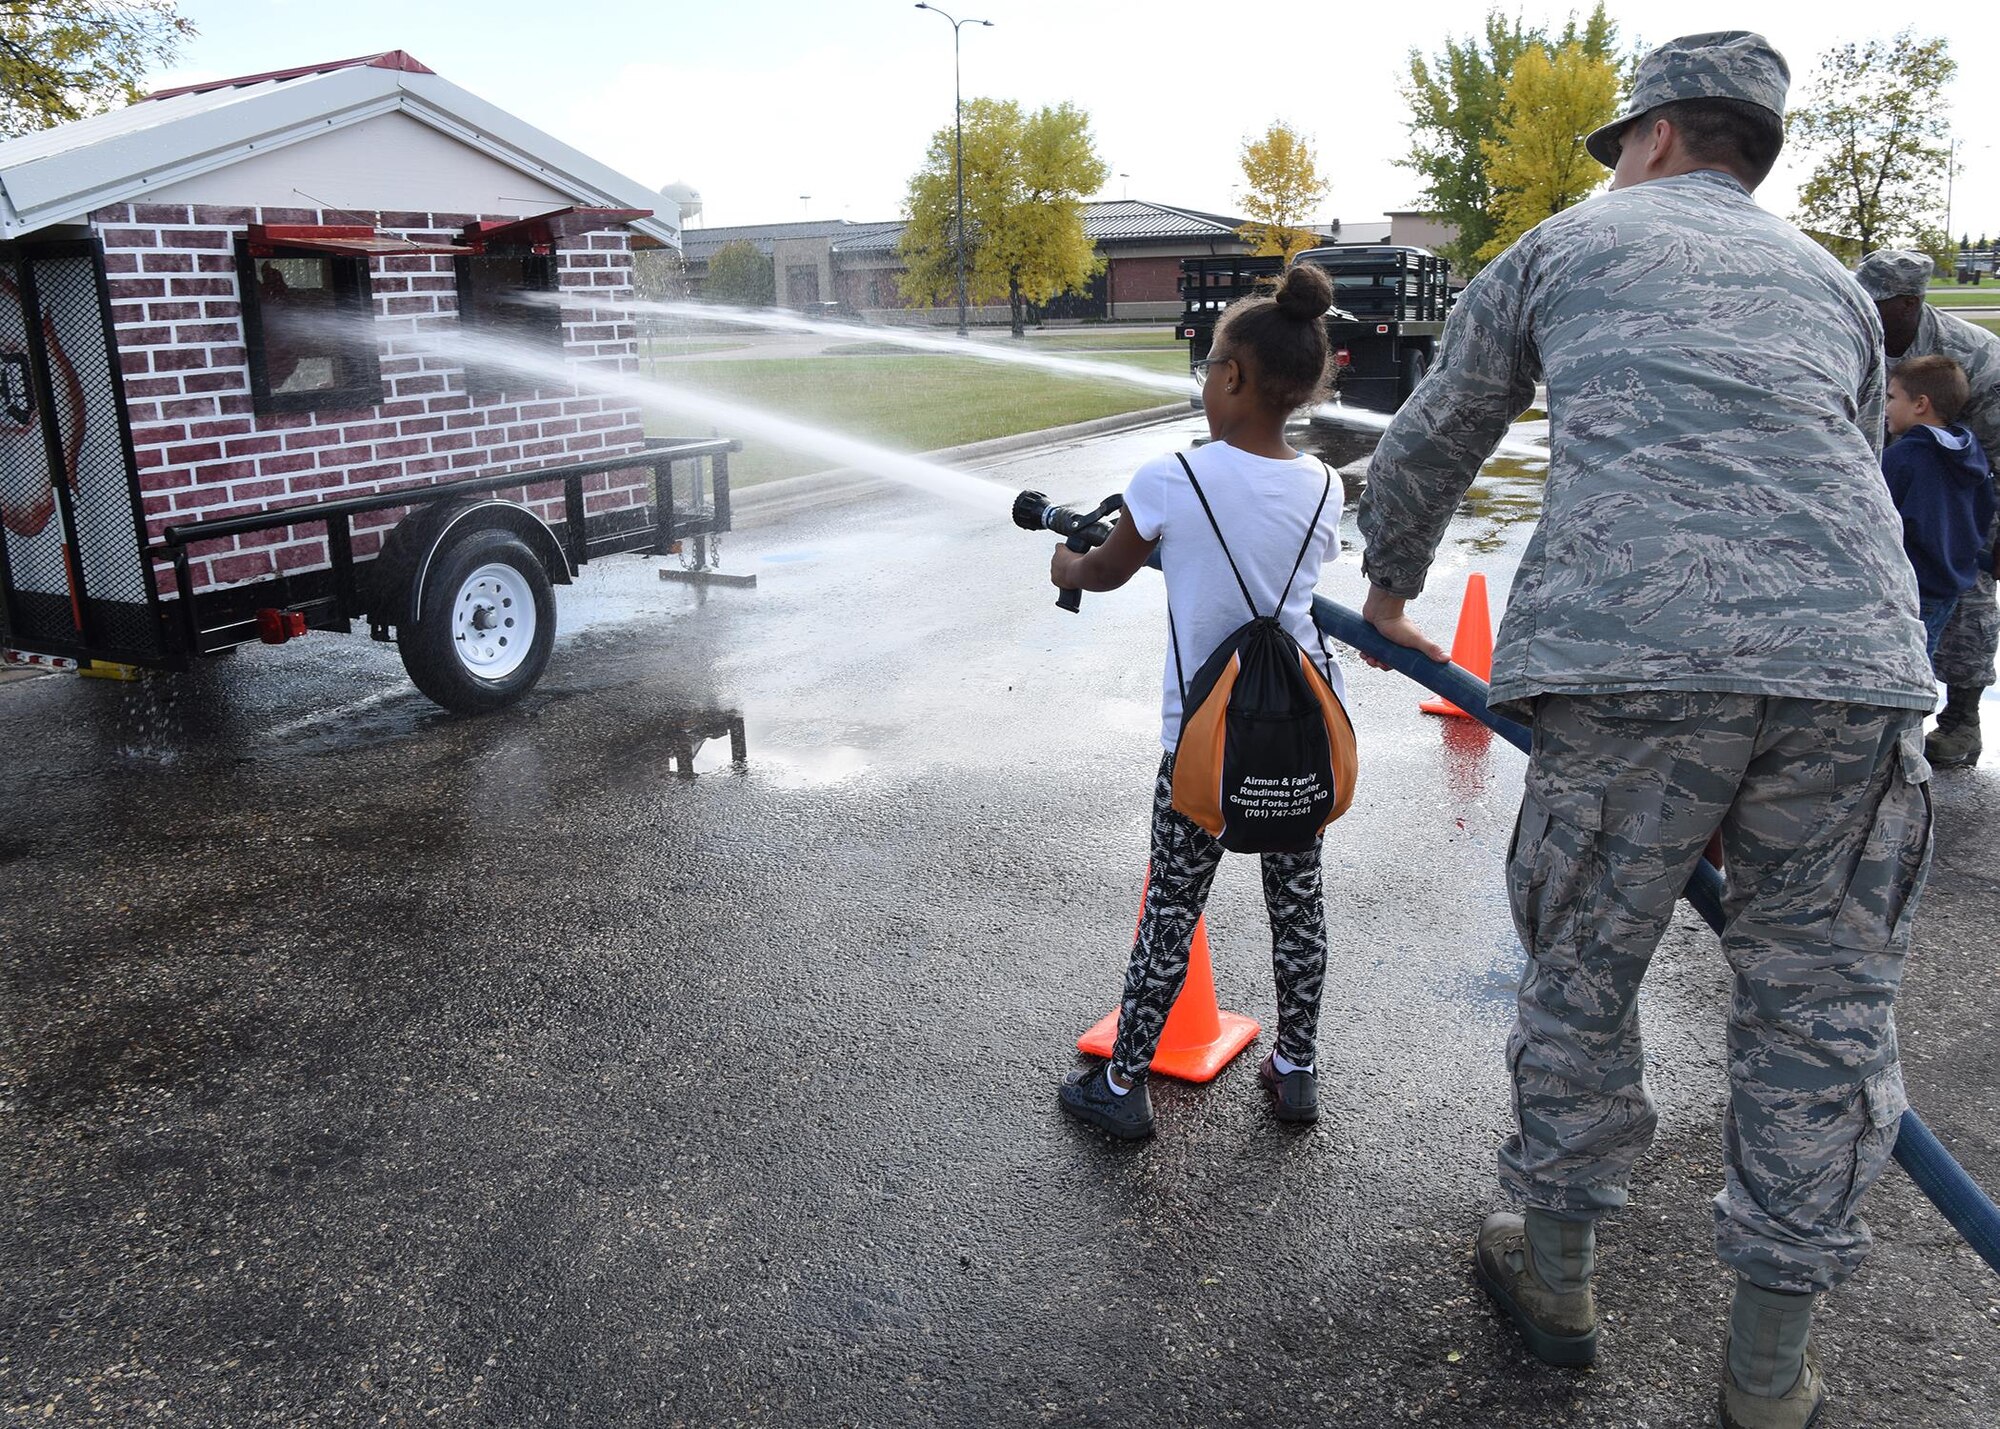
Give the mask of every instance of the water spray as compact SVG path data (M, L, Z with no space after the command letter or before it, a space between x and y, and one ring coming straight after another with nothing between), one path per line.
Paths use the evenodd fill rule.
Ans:
M834 322L771 309L755 309L687 302L661 302L637 299L606 301L558 293L541 295L541 300L691 321L707 321L780 333L882 343L919 352L1029 368L1086 380L1111 380L1180 398L1190 397L1196 389L1191 376L1161 373L1120 363L1088 361L988 343L948 338L896 328L857 330L853 324Z
M881 343L923 353L1019 367L1088 380L1111 380L1172 396L1192 398L1200 389L1191 376L1164 374L1120 363L1087 361L993 343L947 338L895 327L857 329L853 324L816 319L785 311L688 302L664 302L640 299L607 300L565 293L527 294L541 303L664 317L686 321L706 321L772 332ZM1389 415L1347 406L1336 399L1313 406L1307 414L1315 421L1379 433L1389 429ZM1495 453L1544 464L1549 455L1546 445L1512 437L1501 442Z
M910 455L742 404L704 395L593 363L572 361L542 348L462 327L457 330L398 334L393 340L395 353L418 355L454 367L470 364L505 368L545 386L575 388L617 398L643 410L690 421L738 436L758 436L791 450L808 453L990 512L998 511L1007 499L1004 490L982 478Z

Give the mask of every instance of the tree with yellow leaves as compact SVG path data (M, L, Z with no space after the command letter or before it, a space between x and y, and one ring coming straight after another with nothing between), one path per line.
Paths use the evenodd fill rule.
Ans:
M20 135L128 104L139 98L139 83L174 57L181 43L195 34L194 26L177 12L173 0L0 0L0 138Z
M1494 195L1490 210L1495 226L1493 236L1477 251L1478 262L1490 262L1533 226L1589 196L1606 178L1605 170L1584 148L1584 136L1616 116L1620 77L1616 62L1573 41L1552 51L1540 44L1527 48L1516 60L1506 85L1497 135L1482 142Z
M1245 181L1241 196L1242 207L1251 220L1236 232L1253 246L1254 256L1278 256L1288 263L1299 253L1320 243L1322 238L1306 227L1312 212L1325 198L1331 185L1317 168L1315 153L1309 141L1284 121L1273 122L1261 138L1244 141L1239 157Z
M1008 301L1013 336L1023 336L1028 308L1064 292L1082 290L1105 265L1084 228L1083 199L1103 184L1108 170L1094 150L1087 113L1066 102L1027 113L1015 102L976 98L964 103L965 248L969 300L976 305ZM933 135L924 166L908 181L907 223L899 246L906 268L898 284L909 302L936 303L955 287L957 254L956 143L954 128L946 126Z

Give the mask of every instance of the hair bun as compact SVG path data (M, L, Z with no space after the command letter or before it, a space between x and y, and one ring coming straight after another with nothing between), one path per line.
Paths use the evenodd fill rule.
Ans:
M1288 316L1305 321L1317 320L1333 306L1334 292L1332 282L1324 270L1311 263L1293 265L1286 270L1275 296L1279 308Z

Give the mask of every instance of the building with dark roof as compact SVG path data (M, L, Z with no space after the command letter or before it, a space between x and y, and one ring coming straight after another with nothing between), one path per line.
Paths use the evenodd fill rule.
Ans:
M841 310L879 321L955 322L955 295L934 306L909 304L900 293L902 221L855 223L843 219L684 230L682 245L691 287L698 293L711 255L726 243L747 240L772 259L778 305L799 308L838 306ZM1183 258L1246 253L1249 247L1236 233L1243 219L1140 200L1121 199L1084 204L1084 229L1107 264L1082 293L1064 294L1039 309L1043 319L1173 320L1180 315L1179 266ZM1004 304L973 309L974 321L1003 322L1009 317ZM1338 238L1337 223L1327 237Z

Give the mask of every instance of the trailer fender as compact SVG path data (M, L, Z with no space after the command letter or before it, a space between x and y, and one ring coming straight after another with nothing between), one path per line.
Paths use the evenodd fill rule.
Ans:
M369 601L370 623L377 638L386 638L387 628L413 626L421 613L426 580L440 552L454 540L473 529L498 528L518 536L541 561L554 584L571 584L573 572L563 545L551 528L529 509L515 502L491 498L476 501L448 503L415 510L393 529L373 567L374 585Z

